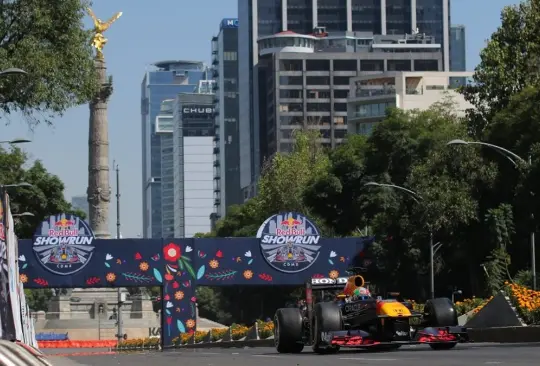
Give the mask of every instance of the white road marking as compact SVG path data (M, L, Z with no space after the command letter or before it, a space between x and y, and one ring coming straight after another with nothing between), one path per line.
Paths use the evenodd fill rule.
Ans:
M485 364L500 364L503 362L497 361L489 361L485 362Z
M351 360L368 361L395 361L398 359L394 359L376 358L340 358L340 360Z

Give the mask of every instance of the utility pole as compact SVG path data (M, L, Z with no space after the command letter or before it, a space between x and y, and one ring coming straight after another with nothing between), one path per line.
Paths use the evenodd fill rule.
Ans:
M113 167L115 171L116 175L116 203L117 213L116 211L117 221L116 226L117 228L116 233L117 239L120 239L121 233L120 208L120 183L119 166L113 161ZM123 302L122 293L122 289L118 287L117 292L118 307L117 318L117 336L118 342L121 342L123 338L123 330L122 307Z
M434 299L435 297L435 284L434 265L434 256L435 254L434 249L433 236L433 232L430 228L430 281L430 299Z
M531 208L531 226L532 226L530 234L531 266L532 278L532 282L533 290L537 290L537 286L536 265L535 240L535 230L536 228L534 214ZM532 158L529 154L528 161L529 167L532 167ZM531 203L533 201L531 196ZM530 195L532 196L532 191Z

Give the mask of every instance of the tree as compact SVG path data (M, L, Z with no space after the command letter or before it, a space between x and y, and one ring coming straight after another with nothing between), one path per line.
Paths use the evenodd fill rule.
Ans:
M58 177L49 173L44 167L40 161L34 161L30 167L26 168L29 162L26 154L18 148L13 148L9 151L0 148L0 170L2 174L0 178L0 183L4 185L9 184L15 184L23 182L30 183L32 187L19 187L9 189L11 213L31 212L34 216L27 216L15 219L15 230L18 237L24 239L33 237L35 229L44 219L51 215L61 213L73 213L84 219L86 215L82 211L74 210L70 203L64 199L64 185Z
M317 141L320 136L317 131L303 131L297 130L295 134L295 145L293 151L288 154L276 154L271 160L267 162L258 185L261 208L268 214L273 214L283 211L297 211L307 214L308 208L304 204L303 199L306 188L309 184L327 173L330 162L327 153Z
M470 110L469 131L471 135L480 140L484 135L485 129L491 121L493 115L507 106L512 96L521 91L525 86L537 85L540 80L540 73L538 67L540 57L540 0L524 0L519 5L506 6L501 13L502 24L492 35L487 44L480 54L481 63L476 67L472 85L464 87L462 91L465 97L475 108Z
M307 187L303 199L312 214L320 218L327 230L339 236L346 236L365 226L365 219L362 195L363 186L359 183L364 175L364 158L367 146L367 140L365 136L357 135L350 135L345 143L329 153L330 162L327 174L322 174Z
M27 77L13 76L1 79L0 85L2 97L1 109L7 114L18 111L22 112L30 123L39 123L41 118L45 118L45 122L51 123L54 115L61 114L70 107L86 103L94 97L98 89L90 43L90 33L83 29L84 8L90 3L86 0L67 0L59 1L37 0L12 0L0 2L0 70L12 67L21 68L28 72Z

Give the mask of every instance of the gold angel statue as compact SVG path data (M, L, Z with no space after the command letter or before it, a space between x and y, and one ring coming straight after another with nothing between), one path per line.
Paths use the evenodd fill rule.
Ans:
M124 13L120 12L117 13L107 21L103 22L101 19L97 18L91 8L87 8L87 12L93 20L94 26L93 30L94 34L92 40L92 45L96 50L98 58L103 58L103 48L108 40L104 37L103 33L119 18Z

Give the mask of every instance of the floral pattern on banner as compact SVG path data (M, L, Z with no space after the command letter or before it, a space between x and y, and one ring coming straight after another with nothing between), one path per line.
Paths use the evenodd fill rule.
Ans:
M161 333L169 339L177 337L182 333L193 333L196 329L196 298L194 295L194 287L197 279L202 275L194 270L192 261L193 249L191 245L182 245L175 242L170 242L163 246L163 257L165 261L164 275L161 280L163 283L163 294L165 322Z

